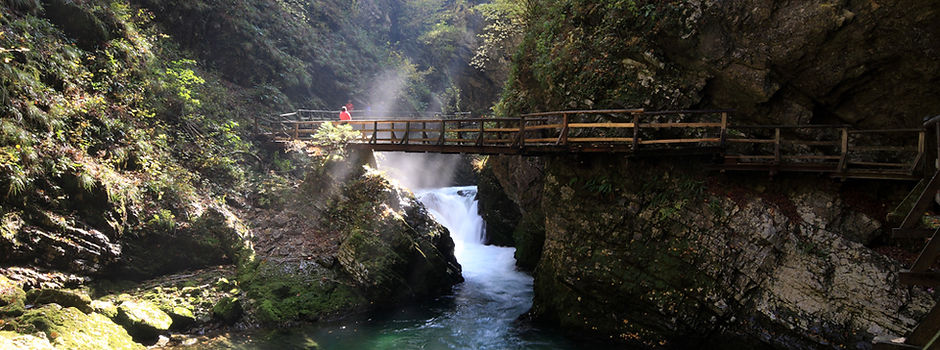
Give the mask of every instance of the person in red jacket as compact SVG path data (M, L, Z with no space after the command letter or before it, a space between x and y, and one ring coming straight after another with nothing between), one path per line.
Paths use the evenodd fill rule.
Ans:
M351 120L351 116L347 110L347 107L343 106L342 108L341 106L341 111L339 115L340 120L343 121L347 121Z

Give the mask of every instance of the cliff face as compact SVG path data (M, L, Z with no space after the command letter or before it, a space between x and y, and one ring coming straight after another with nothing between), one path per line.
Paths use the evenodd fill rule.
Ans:
M874 335L907 333L933 304L931 297L920 289L901 288L897 281L900 264L858 243L870 241L881 225L869 203L876 200L850 185L811 178L795 178L767 181L707 175L694 160L680 166L610 157L584 157L576 159L559 157L546 160L539 207L545 213L543 250L535 272L535 299L532 312L539 318L595 336L654 346L669 345L735 348L762 344L776 348L867 347Z
M610 107L685 108L732 108L738 110L737 119L772 124L819 123L848 123L866 128L914 126L924 118L940 112L940 101L935 92L940 72L940 11L936 3L919 1L724 1L538 1L531 8L526 37L514 61L515 67L501 105L506 112Z
M331 162L325 166L311 168L298 193L289 196L283 205L255 212L253 221L259 233L256 245L260 262L241 272L240 280L247 286L247 294L251 299L249 308L261 322L278 323L299 320L315 320L346 315L352 310L383 308L445 293L455 284L462 281L461 268L454 255L454 244L447 229L435 222L422 204L416 200L411 192L392 184L376 171L366 171L353 158L343 162Z

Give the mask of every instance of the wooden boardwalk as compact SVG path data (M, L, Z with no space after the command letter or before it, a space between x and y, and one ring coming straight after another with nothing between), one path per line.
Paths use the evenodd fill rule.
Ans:
M732 110L647 111L640 109L618 109L614 110L575 110L525 114L515 118L472 118L459 116L446 118L330 121L335 124L349 124L362 135L350 147L375 151L528 155L532 156L565 153L622 153L638 157L656 157L672 155L699 155L714 156L714 169L723 171L798 172L824 173L837 178L854 178L916 180L921 179L926 143L926 129L858 130L842 125L737 125L729 121ZM323 120L306 120L284 119L258 126L275 141L310 140ZM281 116L296 117L299 112Z

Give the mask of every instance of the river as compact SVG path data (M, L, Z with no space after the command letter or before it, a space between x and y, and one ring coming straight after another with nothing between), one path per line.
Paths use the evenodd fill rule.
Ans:
M453 293L423 304L397 308L386 313L299 328L241 335L230 338L226 347L240 349L291 349L304 348L315 343L322 349L383 349L394 350L417 349L573 349L591 346L566 339L557 332L541 329L518 319L532 306L533 280L531 276L515 269L514 248L483 245L483 221L477 212L476 187L466 187L451 187L417 192L417 196L439 222L449 229L455 244L455 255L463 270L464 282L456 286Z

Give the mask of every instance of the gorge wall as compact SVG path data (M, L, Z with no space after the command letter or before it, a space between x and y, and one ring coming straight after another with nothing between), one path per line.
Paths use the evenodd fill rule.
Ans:
M880 236L885 209L880 203L890 200L898 188L835 182L810 176L785 176L769 181L741 175L708 174L699 160L630 160L616 156L548 157L541 166L544 176L529 180L525 192L516 192L517 173L496 172L501 185L517 203L525 203L522 213L540 213L525 220L542 220L544 242L517 240L522 230L515 230L519 252L542 251L535 266L535 299L532 313L536 318L593 336L652 346L760 347L794 349L829 347L868 348L874 335L904 335L934 305L933 296L922 289L901 287L897 279L902 264L865 246ZM493 169L523 168L533 161L503 157Z
M936 91L940 69L940 9L936 3L919 1L855 1L841 0L797 1L569 1L535 1L529 8L525 37L513 62L514 67L500 109L506 112L618 107L658 109L705 108L736 108L736 120L767 124L844 123L866 128L916 126L924 117L936 115L940 109Z

